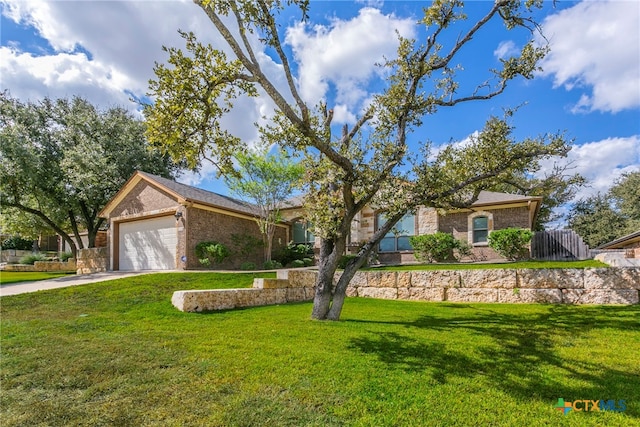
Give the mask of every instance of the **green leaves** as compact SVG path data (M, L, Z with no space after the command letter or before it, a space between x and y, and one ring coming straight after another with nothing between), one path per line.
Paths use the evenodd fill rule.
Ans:
M232 156L243 147L243 141L231 134L221 125L220 120L233 106L233 100L242 95L255 96L256 92L251 77L242 74L242 64L238 61L229 61L223 52L215 49L210 45L204 45L197 41L193 33L179 32L185 40L186 53L179 49L163 47L169 55L168 62L172 67L158 64L153 68L158 80L149 80L150 90L148 94L155 102L151 105L145 105L144 112L147 122L146 136L151 144L169 155L177 162L184 160L189 168L196 169L203 158L209 158L217 166L220 172L233 171Z
M237 165L237 170L224 176L225 182L231 191L255 204L259 211L255 218L264 240L265 261L271 261L272 241L276 225L281 220L280 210L296 188L300 187L300 181L304 171L301 164L293 162L282 150L271 156L268 152L268 146L235 154L235 161Z
M156 151L149 148L144 136L144 125L123 108L116 107L101 111L82 98L52 100L47 98L39 103L22 103L5 93L0 98L0 136L2 143L0 161L0 191L4 205L18 209L38 220L30 227L34 233L44 226L64 236L73 231L87 229L91 240L102 223L97 214L137 169L168 177L172 176L179 167Z
M530 230L518 228L506 228L500 230L492 231L488 237L488 242L489 246L498 252L503 257L513 261L525 259L529 257L529 253L528 246L534 234Z
M564 156L570 148L562 135L547 135L534 139L528 139L518 142L512 136L514 129L506 120L493 117L487 121L483 130L477 135L472 135L468 141L458 146L449 145L440 150L434 160L424 160L414 164L414 172L417 178L416 183L417 197L426 204L444 208L463 207L473 202L480 191L495 188L504 182L513 182L520 176L536 169L539 160L552 156Z
M579 201L574 205L569 214L569 225L575 231L593 248L633 232L640 230L640 171L623 174L607 194L599 194Z

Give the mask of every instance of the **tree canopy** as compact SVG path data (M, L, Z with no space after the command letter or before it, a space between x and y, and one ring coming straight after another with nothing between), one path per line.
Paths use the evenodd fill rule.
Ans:
M3 206L28 214L41 225L63 237L75 254L77 247L71 236L74 235L81 249L83 244L79 236L80 231L88 230L89 247L94 246L96 233L103 225L104 219L98 217L98 213L137 169L172 178L179 168L169 157L149 148L144 135L144 124L123 108L115 107L101 111L82 98L62 99L45 99L40 102L22 102L5 92L0 95L0 195ZM2 214L11 214L11 210L6 211Z
M614 240L623 236L640 230L640 172L630 172L622 175L607 193L593 196L578 201L570 211L568 223L571 228L580 235L589 246L593 248Z
M422 128L424 117L464 103L487 100L501 95L515 78L531 79L548 49L531 41L510 57L501 59L501 67L478 71L475 86L460 86L457 73L467 65L459 63L463 48L468 48L490 22L502 22L507 31L519 29L529 33L538 28L531 16L532 8L542 6L542 1L499 0L485 3L486 11L477 20L468 22L460 0L437 0L425 7L423 16L417 24L425 29L426 36L418 40L399 36L397 54L380 64L386 77L382 91L370 94L370 101L351 126L333 124L334 110L324 98L305 103L299 89L296 60L285 47L285 37L277 18L284 9L297 8L302 20L307 20L312 3L303 0L283 2L278 0L236 1L195 0L224 40L232 58L219 49L200 43L194 33L184 33L186 52L174 47L166 49L169 55L168 65L158 64L155 69L157 79L150 82L150 96L156 102L146 108L150 141L178 159L185 155L192 166L208 157L224 173L229 171L233 150L242 149L242 141L223 128L222 122L239 96L263 96L276 107L267 125L260 127L261 138L303 158L305 169L306 208L316 236L320 238L318 274L312 317L318 319L339 319L348 283L380 241L406 213L422 205L446 208L467 206L474 202L481 191L533 172L542 157L567 154L568 146L562 134L550 134L518 141L513 136L512 111L507 109L504 117L489 117L482 131L465 145L451 145L435 150L425 141L419 151L412 151L408 135ZM371 238L360 243L360 252L347 264L333 292L334 273L343 254L353 219L366 205L373 205L388 218ZM272 68L266 69L259 49L264 47L276 58L278 76Z

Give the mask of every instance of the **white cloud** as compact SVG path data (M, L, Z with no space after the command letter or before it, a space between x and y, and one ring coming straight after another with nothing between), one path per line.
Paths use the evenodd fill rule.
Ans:
M515 55L519 54L520 52L516 45L513 41L509 40L510 41L505 41L501 42L493 53L496 58L503 59Z
M584 1L570 8L548 17L543 22L543 31L551 43L551 52L542 64L545 75L553 75L555 87L563 86L568 90L578 89L584 92L574 107L573 112L605 111L615 112L640 106L640 28L640 1L610 1Z
M38 1L6 0L1 2L0 9L4 16L23 26L31 26L37 34L49 43L48 48L29 54L16 40L0 48L0 74L2 78L2 89L9 89L12 96L20 99L36 101L47 96L55 98L60 97L80 96L101 107L121 105L134 111L138 105L130 101L130 93L141 98L148 90L148 79L154 78L153 67L155 62L164 63L168 57L161 46L182 48L184 43L177 30L194 31L202 43L210 43L219 48L224 45L201 9L189 0L163 1L113 1L105 2L83 1ZM224 119L224 126L249 144L258 140L254 123L271 114L273 106L265 97L255 98L241 98L236 101L236 108ZM202 182L215 173L214 168L205 162L199 174L185 174L180 180L194 184ZM269 76L275 76L281 68L266 55L257 51L260 61ZM282 82L274 77L273 81L279 86Z
M36 100L40 99L45 95L52 97L69 97L75 95L83 95L98 105L126 105L129 101L124 89L134 86L133 81L125 74L111 64L105 64L98 60L90 61L84 53L61 53L44 56L35 56L29 53L23 53L7 47L0 47L0 71L3 87L10 89L12 96L24 99Z
M640 171L640 134L628 137L608 138L600 141L590 142L580 145L574 145L566 159L553 159L543 162L541 172L550 171L555 160L564 164L570 164L573 168L570 172L582 174L588 181L588 187L581 189L576 196L576 200L592 196L598 193L605 193L624 172Z
M13 50L2 53L10 64L2 63L3 86L9 88L14 96L24 97L24 87L31 87L29 98L39 89L41 97L73 94L86 97L92 102L110 105L127 103L126 90L140 96L147 92L148 80L152 77L154 61L164 62L166 55L161 49L162 45L179 46L184 45L177 32L179 28L188 29L205 28L208 18L190 1L155 2L116 1L106 2L74 1L35 1L5 0L2 5L2 14L22 25L31 25L50 45L54 53L25 54L15 44ZM90 53L91 59L75 50L78 46ZM12 77L8 82L4 77L8 75ZM98 95L107 86L107 91Z
M384 15L377 9L366 7L359 11L358 16L350 20L333 19L330 26L315 26L311 28L303 24L298 24L288 29L285 41L292 47L294 54L300 65L299 74L301 95L309 102L314 103L324 98L332 84L337 89L336 102L353 109L369 94L363 88L376 74L375 62L381 62L384 57L394 57L398 44L396 31L407 38L413 36L414 24L413 19L401 19L391 15Z

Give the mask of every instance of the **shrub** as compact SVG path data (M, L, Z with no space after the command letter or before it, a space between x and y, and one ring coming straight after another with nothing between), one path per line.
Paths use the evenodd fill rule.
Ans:
M196 255L202 266L210 266L212 263L217 264L222 262L230 256L230 251L224 244L212 241L205 241L197 244L195 250Z
M533 234L530 230L519 228L505 228L507 229L498 230L491 232L488 237L489 245L492 248L502 256L510 260L519 260L527 258L529 254L528 245L530 242Z
M269 270L282 268L282 264L278 261L274 260L269 260L271 261L267 261L263 264L263 268L266 270Z
M3 241L1 245L1 249L6 250L10 249L19 250L32 250L33 246L33 241L31 240L24 239L18 236L13 236Z
M434 262L455 261L464 256L470 256L472 248L468 243L454 238L452 234L441 232L437 232L433 234L414 236L410 236L410 243L414 250L414 255L418 261Z
M41 254L32 254L24 256L19 260L20 264L24 264L33 265L37 261L45 261L46 259L45 255Z
M292 261L297 260L302 260L309 257L309 255L313 253L311 246L306 244L298 244L291 242L285 247L281 248L277 255L273 258L283 265L289 265Z
M60 261L65 262L74 257L72 252L62 252L59 257Z
M293 260L290 265L291 265L292 268L297 268L306 266L303 260Z
M241 264L240 269L244 271L248 271L255 270L257 269L256 264L252 262L245 262Z
M313 266L314 264L314 262L313 258L303 258L304 267L305 266Z

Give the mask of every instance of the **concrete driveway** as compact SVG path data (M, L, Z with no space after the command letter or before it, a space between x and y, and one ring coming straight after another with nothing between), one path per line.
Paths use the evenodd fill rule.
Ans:
M155 273L155 271L122 272L118 271L80 275L73 275L46 280L30 282L21 282L0 286L0 297L39 291L87 284L145 274Z

